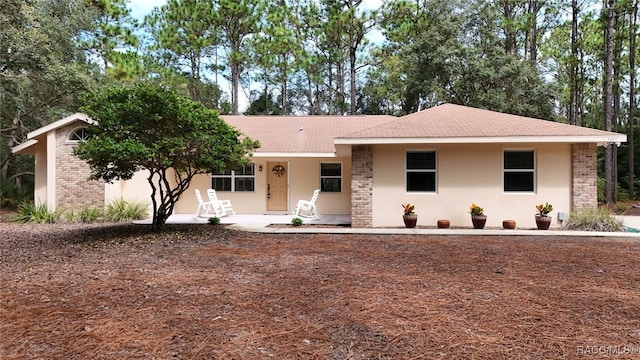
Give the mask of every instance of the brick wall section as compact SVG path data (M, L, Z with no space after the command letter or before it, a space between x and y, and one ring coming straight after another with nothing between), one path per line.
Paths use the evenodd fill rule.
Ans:
M104 182L88 180L90 173L90 167L86 162L73 155L73 149L77 143L67 141L72 132L82 125L81 123L75 123L56 130L56 203L56 209L69 209L80 210L87 206L104 206L105 188Z
M372 213L373 209L372 204L373 182L373 156L371 146L357 145L359 146L352 146L352 164L351 197L351 215L352 227L357 228L363 228L372 227Z
M597 145L593 143L588 144L572 144L572 210L577 211L587 209L597 209Z

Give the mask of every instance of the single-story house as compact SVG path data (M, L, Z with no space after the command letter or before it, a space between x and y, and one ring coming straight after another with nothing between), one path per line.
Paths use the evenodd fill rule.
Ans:
M554 207L552 227L559 227L570 211L597 207L597 146L614 146L626 141L627 135L451 104L445 104L401 117L379 116L221 116L227 123L261 143L247 167L222 174L199 175L190 185L194 189L216 188L219 198L230 199L234 209L239 214L292 213L299 199L309 199L315 189L322 189L317 204L321 214L351 214L352 227L393 227L402 225L402 203L415 203L419 225L434 226L438 219L448 219L453 226L471 226L469 207L473 202L482 206L488 216L487 226L501 226L504 219L513 219L520 228L535 227L535 204L550 202ZM146 175L141 174L130 180L107 184L88 180L88 165L72 155L73 146L86 137L85 129L91 121L85 114L74 114L28 134L28 141L14 148L13 153L35 155L35 201L46 203L50 209L107 203L118 198L150 202ZM194 214L198 205L194 191L187 191L175 206L174 214Z

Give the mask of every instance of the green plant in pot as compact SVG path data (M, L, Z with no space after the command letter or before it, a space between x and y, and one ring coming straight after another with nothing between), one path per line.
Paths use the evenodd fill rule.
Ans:
M408 203L406 204L402 204L403 210L404 208L403 215L403 220L406 228L413 228L416 226L417 222L417 215L414 211L415 209L415 205L413 204Z
M472 203L469 209L469 212L471 215L472 222L474 229L483 229L486 223L487 217L484 213L484 209L478 205L474 203Z
M548 215L553 209L553 206L547 202L544 204L540 204L535 206L537 211L535 217L537 228L541 230L548 230L552 221L552 217Z

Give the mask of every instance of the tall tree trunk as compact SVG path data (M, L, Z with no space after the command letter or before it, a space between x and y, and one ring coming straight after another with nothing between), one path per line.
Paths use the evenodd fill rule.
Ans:
M578 125L578 90L578 22L579 10L577 0L572 0L572 19L571 42L570 72L569 76L570 78L569 85L570 89L569 110L569 124L574 125Z
M618 131L621 109L621 97L620 78L621 69L622 37L624 33L624 28L625 20L618 11L616 12L614 20L614 33L613 74L612 90L613 96L613 108L612 131ZM617 146L612 146L612 160L613 172L612 176L613 190L613 201L618 202L618 168L617 159L618 150Z
M615 18L615 8L616 0L608 0L606 8L606 18L607 22L605 30L605 64L604 87L604 105L605 127L605 131L613 131L613 68L614 42L613 38ZM613 148L614 144L608 144L605 149L604 164L605 188L605 201L608 205L613 202L613 182L614 178L613 173Z
M636 78L635 61L637 32L636 31L637 24L638 0L632 2L632 9L630 13L629 49L629 69L630 73L629 78L629 84L630 88L629 93L629 119L628 124L629 172L629 186L628 190L630 199L635 199L635 193L634 142L634 132L636 108L635 92L636 88L635 82Z

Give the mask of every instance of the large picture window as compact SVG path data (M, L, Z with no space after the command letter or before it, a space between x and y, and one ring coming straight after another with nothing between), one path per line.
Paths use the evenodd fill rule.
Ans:
M255 163L251 163L239 169L218 174L212 174L211 188L217 191L248 192L253 192L255 189Z
M342 163L321 163L320 180L320 187L322 192L341 192L342 174Z
M437 171L436 166L436 151L408 151L406 154L406 192L436 192L436 175Z
M508 150L504 152L504 192L535 192L535 171L534 150Z

